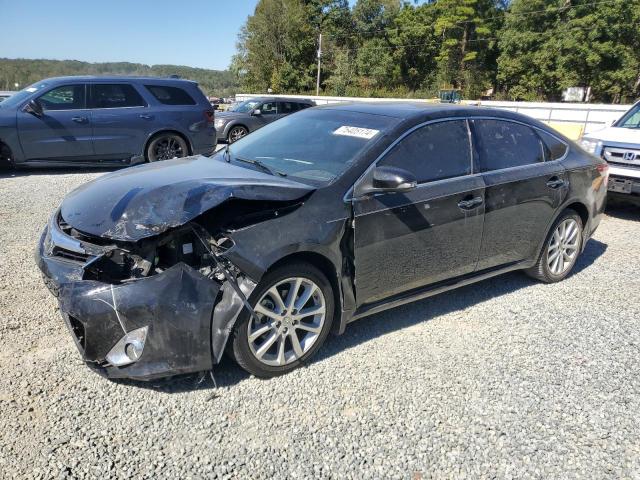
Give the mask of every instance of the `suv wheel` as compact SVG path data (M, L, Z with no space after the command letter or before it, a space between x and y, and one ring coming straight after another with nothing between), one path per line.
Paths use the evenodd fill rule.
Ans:
M235 126L233 127L232 127L228 134L227 139L228 143L232 143L247 135L249 133L247 129L245 127L239 126Z
M149 162L151 162L176 158L181 158L188 155L188 148L187 144L183 138L176 134L168 133L160 134L152 139L147 148L146 157Z
M530 276L546 283L553 283L563 280L572 270L581 251L583 225L580 217L574 210L567 210L561 214L552 227L536 265L525 272Z
M251 316L245 309L236 323L231 341L233 356L242 368L259 377L268 378L283 374L296 368L309 359L322 345L331 327L334 309L333 292L329 281L317 268L305 263L297 263L279 267L266 275L248 299L258 318Z

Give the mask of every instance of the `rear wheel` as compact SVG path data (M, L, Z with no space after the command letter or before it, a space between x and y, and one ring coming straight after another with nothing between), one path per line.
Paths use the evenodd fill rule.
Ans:
M322 345L330 329L334 310L333 294L330 283L318 269L306 263L295 263L278 268L266 275L251 295L249 301L257 316L251 316L247 311L243 311L234 329L232 344L233 356L242 368L259 377L268 378L286 373L298 367L312 356Z
M165 160L184 157L188 155L188 147L186 142L183 138L176 134L170 133L162 133L153 138L150 142L147 148L146 157L149 162Z
M8 169L13 168L13 164L11 151L8 146L0 142L0 169Z
M247 129L245 127L241 126L235 126L230 129L227 138L228 143L232 143L247 135L249 133Z
M526 274L546 283L553 283L563 280L572 270L581 251L583 226L580 216L574 210L565 210L555 222L546 241L540 256L536 265L530 269L526 270Z

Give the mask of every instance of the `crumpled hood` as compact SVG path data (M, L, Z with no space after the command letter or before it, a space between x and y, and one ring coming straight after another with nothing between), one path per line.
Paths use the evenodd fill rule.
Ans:
M292 201L300 198L312 191L313 187L300 183L206 157L200 156L159 162L130 168L105 175L74 190L64 200L61 207L61 215L70 226L84 233L119 241L135 241L161 233L169 229L183 225L208 210L230 199Z
M603 141L606 145L607 142L623 143L640 144L640 129L612 127L608 127L603 129L585 134L584 138Z

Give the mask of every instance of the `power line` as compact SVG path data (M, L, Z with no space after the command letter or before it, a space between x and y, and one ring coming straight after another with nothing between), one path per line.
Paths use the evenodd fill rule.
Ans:
M525 16L538 15L570 10L576 8L600 5L601 4L610 4L624 2L624 0L599 0L577 5L569 5L562 7L551 7L547 9L528 12L513 13L506 10L504 14L491 17L483 18L482 21L486 21L509 17L520 17ZM323 33L324 37L343 38L349 38L366 35L378 33L388 32L395 27L388 27L383 29L367 31L360 31L359 33L349 34L341 34ZM457 27L460 28L459 26L476 22L476 20L465 20L451 23L447 28Z

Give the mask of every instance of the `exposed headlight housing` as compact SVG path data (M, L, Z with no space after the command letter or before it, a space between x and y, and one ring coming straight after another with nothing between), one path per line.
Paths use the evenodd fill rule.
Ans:
M592 154L597 155L600 153L602 146L602 141L586 138L582 138L580 142L581 147L589 153Z

